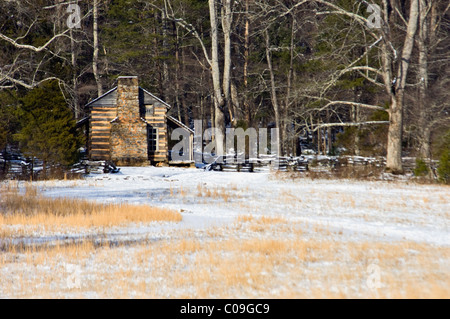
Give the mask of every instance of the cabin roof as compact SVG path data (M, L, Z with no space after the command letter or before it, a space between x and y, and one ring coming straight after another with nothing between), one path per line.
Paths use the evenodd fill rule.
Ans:
M117 91L117 86L116 86L99 97L91 101L87 104L86 103L86 107L94 106L96 102L97 102L108 97L109 96L113 99L113 103L115 103ZM157 101L164 105L167 109L171 109L171 106L153 94L139 86L139 90L143 93L144 93L144 101L145 99L145 95L148 97Z
M159 98L155 96L155 95L140 87L138 88L140 89L146 94L155 99L163 104L168 108L166 109L170 109L171 107L170 105Z
M194 134L194 130L193 130L186 125L180 121L179 121L175 118L171 116L167 115L166 114L166 118L182 128L186 129L188 131L193 134Z
M113 92L117 90L117 85L116 87L110 90L99 97L98 97L95 99L91 101L87 104L86 103L86 107L90 106L96 102L102 99Z
M89 121L90 117L91 116L85 116L84 118L80 119L76 122L76 126L79 127L85 124Z

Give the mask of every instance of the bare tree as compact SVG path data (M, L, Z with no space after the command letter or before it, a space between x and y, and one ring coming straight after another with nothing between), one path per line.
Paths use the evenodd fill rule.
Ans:
M383 76L387 92L390 98L390 121L388 137L386 165L387 170L393 173L403 173L402 159L402 143L403 125L404 103L406 82L414 43L414 38L417 30L419 9L418 0L411 0L409 12L409 19L406 28L406 33L404 38L404 42L397 69L397 75L393 78L393 71L391 66L393 61L389 52L389 47L393 44L390 42L383 41L382 49L383 61ZM388 6L385 1L384 12L387 18ZM386 18L386 22L389 20Z
M231 109L232 98L231 89L231 62L232 57L231 50L231 39L233 19L233 12L234 0L220 0L222 1L209 0L208 4L211 30L210 34L211 40L211 49L210 54L202 38L194 26L181 17L176 17L172 14L168 12L166 17L191 33L198 41L202 49L207 65L210 70L211 74L213 89L214 117L216 150L217 155L223 155L225 151L224 135L225 131L225 122L226 120L225 113L227 109ZM223 68L221 68L220 61L220 42L219 21L221 21L222 30L224 42L223 49ZM160 11L165 9L163 9L154 4L149 4ZM219 17L218 3L221 7L221 14ZM197 61L202 64L200 60Z
M221 81L220 76L219 53L219 39L217 9L215 0L209 0L209 5L211 29L211 71L213 83L215 114L215 134L216 150L218 155L223 155L225 150L224 147L225 120L225 108L231 109L231 97L231 28L233 20L233 6L234 0L222 0L222 12L221 17L224 42L223 55L224 53L223 77Z
M408 15L404 17L396 1L384 0L381 8L375 3L363 2L375 11L371 17L367 18L362 14L360 7L363 3L357 3L351 8L345 8L330 0L309 0L319 5L316 15L337 15L345 17L358 24L373 40L362 55L334 74L330 81L324 87L323 93L334 86L341 77L349 73L356 72L368 80L383 87L389 100L389 129L387 143L387 157L386 170L395 173L403 173L401 157L402 151L403 116L404 112L405 90L407 82L409 67L414 45L414 40L418 26L419 6L419 0L410 0L409 4ZM379 65L362 64L364 57L372 50L377 50L380 61ZM404 22L404 28L396 28L394 16ZM341 126L354 124L337 123L335 124ZM400 45L396 40L400 38L404 38ZM347 101L349 105L355 105L355 102ZM367 107L364 103L357 106ZM323 99L323 94L317 98ZM331 101L332 105L338 101ZM374 104L373 108L380 108ZM319 123L319 127L325 126ZM371 18L375 17L375 22Z
M225 97L223 94L220 76L219 51L219 39L218 22L216 2L215 0L209 0L209 9L211 28L211 72L213 85L214 97L215 126L216 130L215 134L216 150L218 155L224 155L224 143L225 121L224 109L226 102Z
M11 27L6 23L1 26L6 28L4 33L0 28L0 45L8 48L0 61L0 89L9 89L17 87L32 89L47 81L58 80L61 88L64 87L69 94L66 99L77 118L81 115L78 87L81 66L78 61L79 45L86 42L86 33L69 25L67 18L67 5L77 3L73 1L58 1L53 5L42 7L40 3L31 3L23 1L17 1L13 3L3 3L5 12L9 14L11 21L18 27ZM69 66L71 70L71 77L67 76L55 69L54 65L60 65ZM79 16L80 21L84 21L91 13L88 9L85 14ZM35 38L45 39L43 43L35 42ZM53 33L48 32L49 27Z
M94 77L97 85L97 93L100 97L103 93L103 89L98 68L99 60L99 31L98 24L99 12L98 14L100 0L94 0L93 3L93 58L92 62L93 70Z
M280 107L278 103L278 99L273 68L272 63L272 58L270 50L270 39L268 30L266 29L264 33L265 41L265 46L266 58L269 72L270 76L270 91L272 104L275 116L275 120L276 128L281 129ZM281 155L282 153L281 145L280 140L277 145L277 154ZM283 140L284 135L281 131L281 140Z
M419 117L417 123L418 129L419 153L422 158L431 158L431 138L433 131L440 127L441 124L450 122L450 117L447 112L449 107L445 107L448 96L448 90L445 89L448 73L447 67L449 59L447 55L450 44L449 38L445 28L445 16L450 8L450 4L439 0L419 0L419 18L418 33L416 38L416 42L418 47L417 66L418 100L417 101ZM443 47L439 51L439 47Z

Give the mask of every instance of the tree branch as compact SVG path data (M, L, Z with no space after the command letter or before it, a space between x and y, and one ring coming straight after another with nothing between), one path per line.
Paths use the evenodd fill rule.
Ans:
M346 127L358 126L369 125L387 125L391 122L387 121L364 121L366 122L361 122L353 123L355 122L345 123L333 123L315 124L311 124L311 126L315 127L310 131L314 132L322 128L327 127L345 126Z
M201 46L206 60L211 67L212 63L205 45L202 38L200 36L194 26L183 19L181 18L176 17L172 14L168 14L168 12L166 12L167 14L166 18L174 22L186 30L190 33L192 33L194 36L199 42ZM151 3L147 3L149 5L155 9L162 12L164 10Z
M49 77L37 82L34 82L34 81L30 84L18 79L16 79L8 75L2 74L0 72L0 83L4 81L5 80L15 84L19 85L28 89L32 89L40 85L41 83L52 80L56 80L60 81L62 80L56 77ZM0 85L0 89L10 88L12 87L11 83L6 85Z
M369 109L375 110L388 112L388 110L380 106L373 105L355 102L349 101L331 101L328 103L319 110L323 110L333 105L337 105L342 104L347 105L356 106Z
M15 47L21 49L27 49L36 52L40 52L44 50L56 39L60 37L69 37L65 34L71 29L68 29L63 32L59 34L54 35L50 40L46 42L43 46L37 47L31 45L21 44L17 42L17 40L12 39L1 33L0 34L0 39L2 39L8 42L14 46Z

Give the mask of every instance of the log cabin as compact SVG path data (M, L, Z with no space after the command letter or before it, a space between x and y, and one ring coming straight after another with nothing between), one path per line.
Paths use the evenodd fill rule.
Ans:
M169 145L169 139L171 131L176 128L184 129L189 137L186 148L182 150L186 153L187 162L193 162L193 130L174 118L168 115L169 105L151 93L139 86L138 77L134 76L120 76L117 81L117 86L87 104L86 109L88 116L81 121L87 125L87 150L89 159L111 161L117 165L124 166L167 164L178 164L171 160Z

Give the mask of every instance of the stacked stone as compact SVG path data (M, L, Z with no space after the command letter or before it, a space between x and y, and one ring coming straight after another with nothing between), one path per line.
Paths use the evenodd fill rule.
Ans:
M119 77L117 91L117 117L111 123L110 148L111 160L118 165L146 165L149 163L148 158L147 125L141 117L141 108L139 96L139 85L137 77Z

